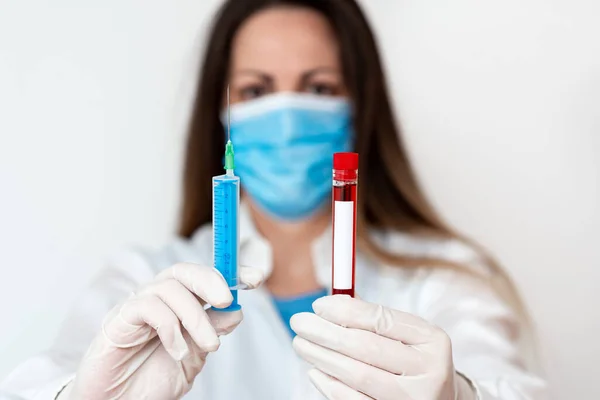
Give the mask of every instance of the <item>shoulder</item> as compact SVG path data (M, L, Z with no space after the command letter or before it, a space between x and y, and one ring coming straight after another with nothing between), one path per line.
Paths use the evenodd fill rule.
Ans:
M148 275L152 277L161 271L179 262L187 262L201 264L206 264L211 263L212 253L212 230L208 226L203 226L197 230L191 238L187 238L176 236L172 238L160 247L154 248L146 246L132 245L123 248L113 253L108 259L108 270L113 272L120 271L125 275L140 276L144 276Z
M420 259L434 259L460 265L472 272L483 274L488 273L488 266L486 262L487 256L482 250L460 239L423 236L419 235L400 232L386 232L388 233L378 235L385 241L385 246L386 250L394 254Z
M392 231L386 232L379 231L371 233L375 243L384 250L392 255L406 259L405 265L387 262L380 262L381 271L387 274L402 275L404 279L423 280L427 278L462 279L472 280L468 277L478 276L485 278L491 277L495 272L490 262L490 257L483 249L459 239L425 236L401 232ZM450 268L438 267L442 263L454 266Z
M451 304L458 299L478 299L493 302L504 302L499 299L492 282L499 278L504 280L505 274L492 264L488 255L482 250L473 245L458 239L426 237L399 232L391 232L383 233L379 232L375 234L374 238L377 244L389 253L417 261L405 266L382 262L380 272L387 278L397 278L391 280L403 287L402 291L409 297L410 310L419 314L423 314L435 303ZM436 266L435 261L447 262L449 266Z

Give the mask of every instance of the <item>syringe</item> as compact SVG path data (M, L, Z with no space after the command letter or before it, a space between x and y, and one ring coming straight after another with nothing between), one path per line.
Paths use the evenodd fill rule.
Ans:
M225 148L225 166L226 174L212 177L213 191L213 244L214 266L224 277L232 293L233 301L229 307L217 310L222 311L235 311L242 308L238 303L237 291L239 282L238 267L239 235L239 220L238 216L240 187L240 178L234 175L234 156L233 145L230 138L230 120L229 113L230 103L228 86L227 90L228 138Z

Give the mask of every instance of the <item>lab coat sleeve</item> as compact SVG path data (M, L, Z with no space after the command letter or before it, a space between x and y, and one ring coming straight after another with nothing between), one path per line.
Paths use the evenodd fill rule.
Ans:
M53 346L44 353L26 360L14 370L8 376L0 385L1 398L43 400L55 399L60 390L73 379L78 365L89 344L100 330L103 318L113 306L126 299L128 295L144 283L152 279L156 273L142 251L125 251L110 259L109 267L102 270L80 298L63 323Z
M455 369L470 381L478 393L480 400L501 400L516 399L541 400L546 398L546 386L544 380L537 376L527 366L526 351L534 342L523 345L524 327L514 311L482 280L464 273L449 271L433 271L424 280L417 295L417 307L421 316L443 329L451 337Z

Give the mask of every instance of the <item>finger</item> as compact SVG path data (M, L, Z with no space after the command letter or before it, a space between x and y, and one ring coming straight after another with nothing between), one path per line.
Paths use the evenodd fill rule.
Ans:
M352 389L338 380L331 377L316 369L311 369L308 373L310 379L313 384L327 400L373 400L372 398Z
M239 269L240 277L240 281L245 287L242 289L254 289L261 285L263 281L264 277L264 273L259 269L251 267L240 266L240 271Z
M249 290L254 289L260 285L264 279L264 275L262 271L258 269L251 267L244 267L240 266L239 277L239 281L237 285L229 287L230 290ZM217 272L221 272L217 270Z
M197 374L201 371L206 361L207 352L197 346L197 345L188 332L184 332L184 337L191 353L184 359L181 365L188 383L192 383ZM218 335L222 335L227 334L235 328L243 318L243 313L239 311L224 313L208 309L207 314Z
M337 296L325 296L313 302L313 309L316 314L329 321L342 326L370 331L389 338L400 341L406 344L415 345L431 341L438 333L439 329L420 318L411 314L395 310L376 304L370 303L347 296Z
M216 332L212 325L210 320L197 298L184 286L180 282L173 279L169 279L147 285L137 296L142 297L150 295L155 295L165 303L175 314L183 326L189 333L198 347L207 352L212 352L218 349L220 342Z
M390 373L353 359L344 355L318 345L304 339L296 335L293 341L293 346L298 355L324 373L340 381L355 390L379 400L408 400L409 398L396 381L398 377Z
M117 309L116 315L108 320L103 326L103 332L106 339L117 348L130 348L148 341L155 336L150 327L156 332L166 350L175 360L180 361L188 355L189 349L182 334L179 320L170 308L156 296L148 296L141 298L137 297L129 300Z
M350 328L345 328L328 321L312 313L298 313L293 316L290 321L291 328L301 337L321 346L330 349L359 361L399 375L416 375L425 372L424 359L422 353L415 349L400 342L365 330Z
M219 308L225 308L229 306L233 300L230 289L221 274L213 268L189 263L178 263L156 275L155 281L161 281L169 279L174 279L178 281L186 287L190 291L196 295L201 299L212 306Z
M243 319L243 314L241 310L237 311L229 312L221 312L214 309L210 309L206 311L206 312L218 336L226 335L232 332L240 323Z
M187 382L191 385L196 377L201 371L205 364L208 353L202 349L198 347L194 340L188 332L184 332L184 338L190 350L190 354L181 362L181 368L183 372Z

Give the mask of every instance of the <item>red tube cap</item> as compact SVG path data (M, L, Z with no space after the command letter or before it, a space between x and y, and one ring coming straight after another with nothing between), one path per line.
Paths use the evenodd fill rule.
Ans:
M359 154L352 152L340 152L338 153L334 153L333 158L333 169L340 170L358 170L358 159Z

